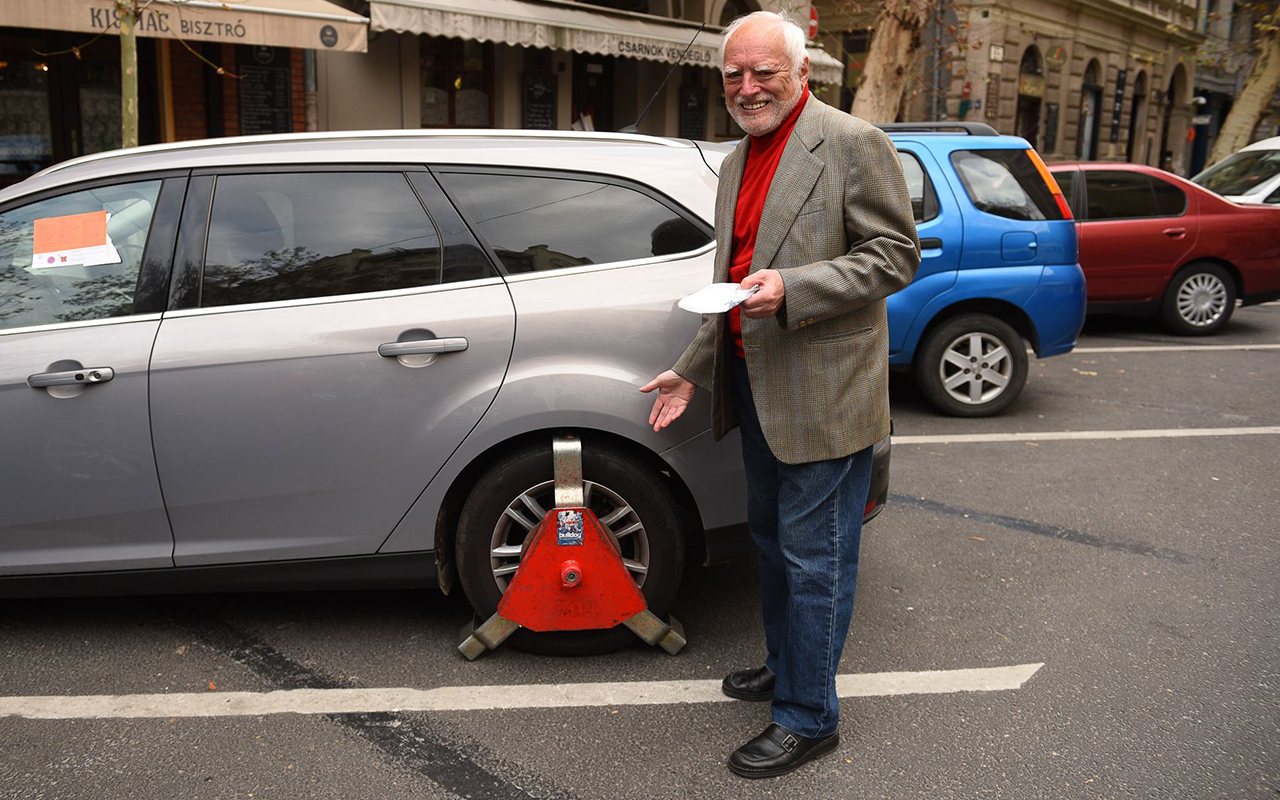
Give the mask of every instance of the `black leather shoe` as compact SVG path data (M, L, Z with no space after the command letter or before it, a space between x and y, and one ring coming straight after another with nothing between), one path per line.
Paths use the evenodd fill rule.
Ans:
M777 776L793 771L809 761L835 751L839 743L839 732L823 737L811 738L798 735L773 722L759 735L733 752L728 761L728 768L737 775L748 778L761 778Z
M776 675L766 667L762 667L755 669L745 670L731 673L725 677L722 683L722 690L725 695L737 699L751 701L766 701L772 699L776 679Z

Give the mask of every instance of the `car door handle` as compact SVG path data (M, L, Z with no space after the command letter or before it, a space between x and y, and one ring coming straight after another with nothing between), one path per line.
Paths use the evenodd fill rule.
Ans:
M99 367L68 371L42 373L30 375L27 380L29 386L36 389L60 386L82 385L107 382L112 380L114 376L114 369L107 367Z
M1180 239L1184 237L1186 233L1186 227L1170 227L1172 228L1167 228L1162 231L1163 235L1167 236L1171 238Z
M462 337L451 337L446 338L385 343L378 346L378 355L389 358L395 358L408 355L430 355L464 351L468 349L469 344L467 339Z
M937 249L942 248L943 244L941 238L924 238L919 240L919 243L922 250L927 249Z

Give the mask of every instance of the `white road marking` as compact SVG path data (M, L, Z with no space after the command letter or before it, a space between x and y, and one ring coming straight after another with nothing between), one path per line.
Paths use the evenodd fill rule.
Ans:
M1231 345L1171 345L1137 346L1093 347L1076 347L1070 352L1074 354L1136 353L1153 352L1206 352L1231 351L1280 350L1280 344L1233 344Z
M1191 438L1280 434L1280 426L1262 426L1256 427L1149 429L999 433L916 435L893 436L892 445L1009 442L1138 439L1176 438Z
M548 708L687 704L731 701L721 692L719 679L672 681L474 686L452 686L426 690L403 688L359 689L306 689L265 692L213 692L193 694L164 694L0 697L0 717L12 716L33 719L75 719L252 716L283 713L318 714L418 711L437 712ZM1043 662L1011 666L939 671L875 673L837 676L837 692L841 697L1017 690L1043 666Z

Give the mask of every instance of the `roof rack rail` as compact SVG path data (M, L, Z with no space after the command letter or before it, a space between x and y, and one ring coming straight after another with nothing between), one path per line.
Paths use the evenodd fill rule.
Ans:
M974 122L913 122L911 123L878 123L877 127L887 132L959 132L969 135L996 136L1000 135L998 131L986 123Z

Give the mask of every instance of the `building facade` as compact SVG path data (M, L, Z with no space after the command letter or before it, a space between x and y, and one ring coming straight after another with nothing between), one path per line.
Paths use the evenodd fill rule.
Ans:
M1191 150L1190 172L1194 175L1209 165L1209 156L1218 133L1242 88L1256 55L1255 11L1246 6L1241 7L1230 0L1203 0L1198 25L1206 39L1200 50L1192 100L1196 105L1193 121L1194 137ZM1250 141L1280 135L1280 93L1276 93L1254 131Z
M192 6L159 0L146 6L136 25L138 80L139 142L145 144L230 135L288 132L315 129L314 52L328 50L363 51L367 38L367 19L323 0L294 0L276 5L273 0L244 0L235 4ZM119 25L112 0L6 0L0 7L0 186L10 184L51 164L76 156L120 147L122 94Z
M724 140L741 135L725 113L717 63L721 28L736 16L758 8L744 0L408 0L369 0L370 36L368 55L321 53L317 61L319 125L326 130L377 128L507 128L616 131L635 124L639 133ZM817 48L810 50L811 78L815 85L839 85L843 67L835 57ZM359 12L367 6L345 0Z
M954 120L986 122L1001 132L1025 137L1049 160L1109 160L1145 163L1189 174L1197 49L1205 38L1196 28L1198 9L1193 0L941 0L938 17L927 25L902 119L907 121ZM839 5L824 6L827 46L840 49L846 66L844 107L848 109L870 40L874 15L841 17Z

